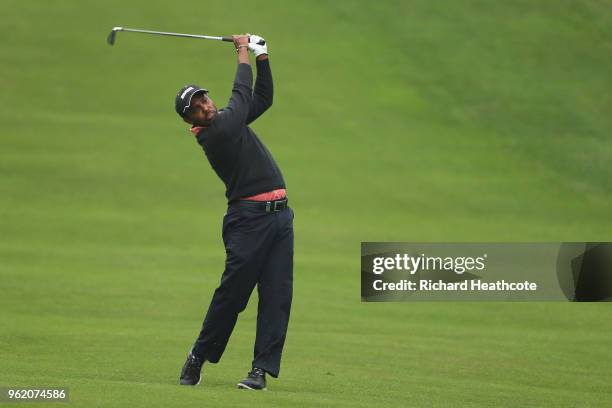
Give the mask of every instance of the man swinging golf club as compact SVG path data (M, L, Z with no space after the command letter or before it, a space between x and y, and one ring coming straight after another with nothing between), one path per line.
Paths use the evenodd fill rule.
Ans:
M180 376L180 385L195 385L200 382L202 365L206 361L216 363L220 360L236 322L239 313L245 309L253 289L257 285L259 298L254 356L251 369L246 378L237 384L240 389L264 390L266 386L266 373L274 377L279 375L281 357L289 319L292 297L293 265L293 211L288 207L284 181L281 172L269 151L248 125L260 116L272 105L273 86L266 42L260 36L234 35L233 39L238 55L238 64L231 96L227 107L218 110L205 89L195 85L186 85L176 94L175 109L184 121L192 125L191 129L215 172L225 184L228 208L223 220L222 235L226 251L225 267L220 283L213 296L198 337L188 355ZM252 88L252 71L249 61L248 49L256 56L257 76L253 92Z

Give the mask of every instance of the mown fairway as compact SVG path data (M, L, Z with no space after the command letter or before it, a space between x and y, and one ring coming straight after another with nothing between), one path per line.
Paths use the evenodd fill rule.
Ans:
M3 0L0 4L0 102L0 386L69 386L74 406L187 407L236 406L339 407L600 407L612 405L610 356L612 311L609 304L523 303L433 303L361 304L359 294L360 241L611 241L612 213L612 1L435 1L168 2L152 1ZM179 371L219 279L225 257L219 233L225 205L222 187L191 134L172 109L177 88L193 81L207 88L220 106L227 102L235 69L235 52L230 44L120 33L113 49L104 42L113 25L219 35L248 31L268 39L276 92L274 107L253 126L282 167L295 213L296 241L294 305L281 375L262 395L238 391L233 386L249 370L255 326L256 294L243 314L221 364L206 366L202 386L188 389L177 386Z

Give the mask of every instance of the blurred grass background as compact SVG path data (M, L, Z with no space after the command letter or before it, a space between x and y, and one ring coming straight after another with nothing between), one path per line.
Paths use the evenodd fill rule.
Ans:
M609 324L611 312L607 305L470 303L361 304L359 300L359 243L367 241L610 241L612 194L612 114L612 1L415 1L179 2L146 1L3 0L0 6L0 87L0 325L0 385L69 386L73 403L80 406L193 406L212 403L225 406L500 406L598 407L612 405ZM275 85L275 106L253 125L282 167L296 216L295 301L281 376L263 396L231 389L250 367L256 294L240 320L221 364L206 366L203 386L187 390L176 385L181 366L224 266L219 224L225 209L224 190L186 126L173 111L174 94L183 84L195 82L209 89L220 107L228 100L235 69L235 54L230 44L119 33L115 48L104 43L113 26L220 35L244 32L259 33L268 40Z

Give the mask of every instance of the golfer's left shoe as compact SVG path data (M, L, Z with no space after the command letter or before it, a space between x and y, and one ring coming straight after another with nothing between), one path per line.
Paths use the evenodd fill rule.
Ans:
M183 367L181 371L180 378L180 385L198 385L201 380L201 371L203 362L191 352L190 352Z
M248 374L246 378L239 382L237 386L239 389L258 390L266 390L266 384L265 371L259 368L254 367Z

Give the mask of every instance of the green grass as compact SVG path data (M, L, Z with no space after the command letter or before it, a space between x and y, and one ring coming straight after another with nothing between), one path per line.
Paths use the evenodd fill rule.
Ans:
M599 407L612 405L609 324L612 313L608 305L548 303L432 303L360 304L359 296L359 241L610 241L612 197L612 114L612 2L608 1L318 1L243 3L79 1L3 1L1 5L0 102L0 385L69 386L74 406L196 406ZM220 222L224 209L223 189L191 135L173 111L173 96L180 86L194 81L207 88L220 106L228 99L236 58L230 45L120 33L115 48L107 47L105 37L115 25L222 35L244 31L260 33L269 41L276 92L274 107L253 126L283 168L296 218L295 298L281 375L264 394L241 393L232 387L248 371L254 337L255 295L244 312L220 364L207 366L203 385L190 390L177 386L177 376L223 268Z

